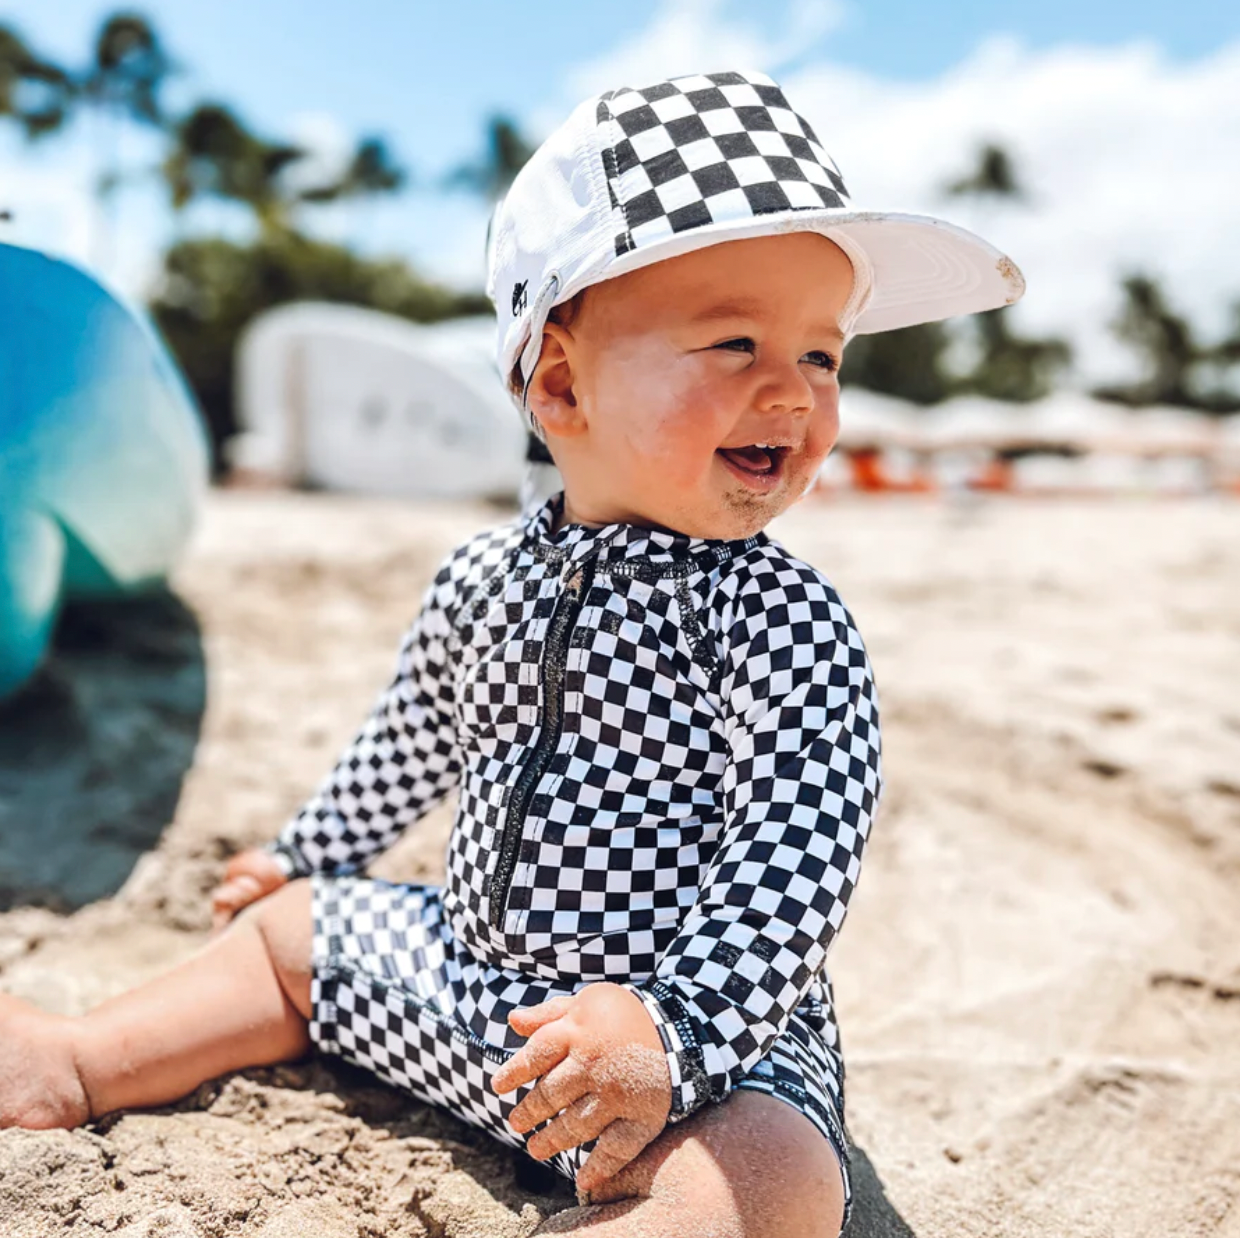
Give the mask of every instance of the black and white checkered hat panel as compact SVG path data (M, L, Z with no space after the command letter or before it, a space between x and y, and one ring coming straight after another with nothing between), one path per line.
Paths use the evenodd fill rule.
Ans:
M844 208L847 191L838 167L822 147L810 123L791 109L781 89L768 77L759 73L724 72L680 77L639 89L626 88L601 95L596 117L603 130L603 161L618 226L615 242L617 256L695 227L798 209Z

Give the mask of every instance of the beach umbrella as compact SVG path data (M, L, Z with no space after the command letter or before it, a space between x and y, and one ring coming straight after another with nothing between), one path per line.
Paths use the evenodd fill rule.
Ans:
M1112 449L1149 457L1180 456L1210 457L1217 453L1221 447L1220 431L1215 419L1194 411L1170 406L1150 406L1131 411L1123 428L1108 442Z
M938 451L999 450L1021 441L1020 432L1022 413L1020 406L976 396L959 396L945 402L927 412L924 432L926 445Z

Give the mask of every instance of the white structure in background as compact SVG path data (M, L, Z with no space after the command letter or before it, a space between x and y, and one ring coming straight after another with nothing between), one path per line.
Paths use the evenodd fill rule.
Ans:
M976 397L960 397L926 409L866 391L849 389L842 395L838 447L825 462L820 481L837 489L849 485L844 452L871 449L882 451L884 472L897 487L911 466L931 475L937 486L949 491L969 487L999 452L1025 452L1011 462L1011 489L1023 492L1122 492L1195 493L1229 482L1240 468L1240 418L1218 419L1183 409L1156 407L1132 410L1065 390L1023 406Z
M495 322L490 315L423 326L365 308L303 301L273 309L254 319L239 341L236 360L238 414L242 432L229 445L233 467L274 475L288 483L368 493L426 498L516 497L526 482L525 430L500 381L493 361Z

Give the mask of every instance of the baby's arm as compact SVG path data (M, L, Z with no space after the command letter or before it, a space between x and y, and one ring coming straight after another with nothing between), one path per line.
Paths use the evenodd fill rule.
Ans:
M669 1123L680 1121L708 1101L720 1101L766 1053L819 973L847 910L882 785L877 695L867 654L847 610L826 578L804 564L763 560L725 606L722 618L725 651L721 683L729 755L723 782L725 818L719 847L706 870L698 899L648 980L629 987L645 1002L665 1044L674 1091Z
M455 551L442 565L423 597L420 611L402 641L396 672L351 744L312 797L266 848L289 877L317 872L350 873L391 845L406 828L449 794L458 781L462 763L456 735L452 685L446 646L450 630L449 614L455 589L454 574L461 553Z

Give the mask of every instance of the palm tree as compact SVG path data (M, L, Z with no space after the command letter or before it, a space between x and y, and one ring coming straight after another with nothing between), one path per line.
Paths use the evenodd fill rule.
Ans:
M978 153L976 166L972 172L946 185L945 191L949 196L990 197L999 199L1018 200L1027 198L1028 194L1017 178L1012 160L1006 149L993 142L983 144Z
M1159 284L1147 274L1131 274L1123 280L1124 306L1112 325L1113 332L1143 356L1145 376L1133 383L1099 387L1092 393L1099 398L1131 405L1164 404L1217 413L1234 412L1240 402L1222 381L1231 365L1240 357L1240 310L1237 311L1237 334L1210 348L1199 343L1189 322L1171 309ZM1206 394L1195 380L1213 368L1217 369L1220 380L1215 391Z
M139 13L120 11L103 20L96 37L90 63L77 80L78 101L101 120L100 165L95 187L99 225L96 237L96 265L105 265L113 227L112 211L116 193L125 184L150 177L157 169L150 166L127 170L120 168L118 150L121 125L129 123L156 129L165 129L166 121L159 95L166 80L178 70L151 23Z
M370 137L360 140L348 165L336 181L320 186L300 191L296 196L299 201L310 203L328 202L346 198L399 190L407 183L408 173L393 162L391 152L380 138Z
M9 117L19 125L28 141L36 141L61 129L69 119L74 95L73 80L67 71L35 53L14 29L0 24L0 117Z
M253 134L226 105L215 103L200 104L173 126L171 148L161 168L176 211L203 197L216 197L241 202L251 209L264 229L286 225L288 204L281 196L277 181L282 170L306 154L301 148L288 144L267 142Z
M81 94L88 102L123 113L127 118L157 126L165 122L158 95L164 83L177 69L153 27L145 18L135 13L119 12L106 19L100 28L94 45L93 62L81 80Z
M99 251L109 226L106 217L114 193L126 181L149 175L150 168L126 173L117 166L115 149L118 123L137 123L157 128L164 124L159 102L160 88L175 68L152 25L138 13L119 12L107 18L99 28L89 62L80 70L63 67L34 52L12 28L0 27L0 116L8 115L20 125L28 139L38 139L63 130L82 109L93 114L102 121L102 139L97 146L101 162L94 186L101 224L94 247Z
M397 165L383 140L373 137L361 138L346 168L332 181L300 189L290 187L285 171L310 154L305 148L287 143L269 141L255 134L224 104L208 103L197 106L174 126L172 146L163 164L163 173L176 211L208 196L240 202L252 210L264 232L290 229L298 206L395 191L406 182L407 173Z
M1011 330L1006 310L1002 308L973 316L971 323L981 353L972 372L958 380L957 389L1005 401L1026 402L1042 398L1051 390L1055 377L1071 363L1072 351L1067 341L1055 337L1033 338L1019 336ZM998 207L1000 203L1028 202L1029 196L1007 150L995 142L984 143L978 151L974 170L944 186L947 196L969 198Z

